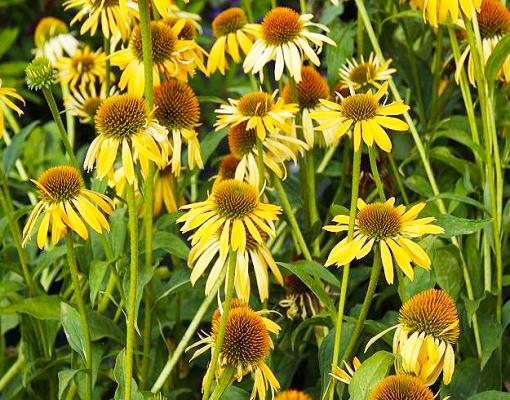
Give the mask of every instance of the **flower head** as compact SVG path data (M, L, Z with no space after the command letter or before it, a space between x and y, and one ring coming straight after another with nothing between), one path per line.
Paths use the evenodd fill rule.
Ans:
M452 21L456 21L461 16L460 12L470 19L475 11L479 10L482 0L425 0L423 6L423 17L432 27L437 27L438 23L443 24L448 20L448 16Z
M282 392L279 393L275 398L275 400L312 400L312 398L307 394L301 391L297 390L291 390L286 390Z
M92 53L88 46L76 51L72 57L62 57L57 61L56 66L59 71L58 76L59 81L68 85L73 89L78 85L81 87L88 85L90 90L98 82L103 83L106 76L106 55L100 48ZM115 78L112 74L111 79Z
M430 259L424 250L410 239L427 234L438 234L444 232L441 227L431 224L436 218L430 217L417 219L419 212L425 207L425 203L419 203L407 210L404 205L394 206L395 199L391 197L388 201L369 204L358 198L358 212L355 220L354 235L352 240L345 238L334 247L326 262L327 266L334 264L344 265L350 262L355 258L360 259L367 255L377 242L379 245L385 276L388 283L394 283L393 259L408 278L412 280L414 276L414 272L411 266L412 262L425 269L430 269L431 263ZM332 220L338 224L325 226L324 229L331 232L340 232L348 230L349 222L349 215L337 215Z
M106 86L102 84L98 92L96 85L90 86L91 85L78 88L72 88L69 96L65 97L64 102L65 100L66 109L71 112L74 116L78 117L81 123L93 123L97 111L102 102L107 98L117 94L117 91L115 87L111 87L110 92L106 94Z
M385 61L382 66L374 53L370 53L369 59L365 61L363 54L359 63L356 59L348 60L346 64L339 69L339 73L342 84L348 87L352 87L357 90L357 89L371 85L379 89L380 85L379 82L388 80L391 78L391 74L397 71L393 68L389 68L392 59Z
M394 376L390 376L380 381L370 396L370 400L434 400L434 395L421 380L415 377L407 375L396 375Z
M307 59L317 66L321 65L317 54L321 51L323 42L335 46L335 42L323 34L312 32L308 28L313 27L326 32L330 31L324 25L312 22L313 14L301 15L288 7L277 7L268 12L260 25L254 25L250 28L259 37L252 46L244 62L243 67L245 72L260 73L262 78L263 67L269 62L275 59L275 80L281 80L285 66L291 77L297 82L301 81L301 68L304 60ZM317 52L311 47L309 41L317 47Z
M36 27L34 34L34 42L36 47L34 51L36 57L43 56L49 59L51 63L54 63L65 54L72 56L78 48L79 44L78 40L70 33L69 34L67 25L62 21L53 17L44 17L39 22Z
M168 130L157 123L143 98L131 95L116 95L103 101L97 110L95 117L95 125L98 135L89 147L84 164L84 169L91 170L96 166L98 179L101 179L112 171L118 151L122 152L122 163L127 180L132 185L135 179L134 163L139 162L145 176L150 159L160 166L165 165L172 146L168 140Z
M99 233L109 230L109 225L103 214L112 214L111 200L103 194L86 189L81 174L76 168L68 166L57 166L45 171L38 180L33 180L38 189L40 200L35 206L31 213L23 230L23 244L27 244L39 216L43 215L37 235L37 245L42 249L46 243L48 232L51 227L51 238L52 244L56 244L71 229L86 240L88 236L87 225Z
M26 82L29 89L37 91L44 89L48 89L52 87L56 80L56 73L54 68L50 61L45 57L41 56L34 59L27 67L25 71L26 77Z
M322 304L313 292L295 275L288 275L284 277L284 285L286 293L285 298L279 301L280 306L286 309L286 314L288 318L294 320L300 318L304 320L312 317L319 313L322 306Z
M23 115L23 112L10 98L21 101L24 105L25 102L22 96L18 94L14 88L2 87L2 81L0 78L0 103L13 110L19 115ZM3 134L5 128L4 119L4 114L2 110L0 110L0 131Z
M322 124L316 128L320 130L336 129L335 136L339 138L346 134L353 125L354 145L355 152L360 148L362 138L368 146L372 146L374 143L386 152L390 152L392 148L392 144L386 132L383 128L399 131L405 131L409 128L407 123L392 116L402 114L409 110L409 106L405 105L401 100L387 105L381 105L380 100L387 93L388 82L384 82L377 93L373 94L370 89L367 93L352 94L351 96L344 98L342 96L339 103L326 100L321 100L322 104L329 110L310 113L312 118L317 120Z

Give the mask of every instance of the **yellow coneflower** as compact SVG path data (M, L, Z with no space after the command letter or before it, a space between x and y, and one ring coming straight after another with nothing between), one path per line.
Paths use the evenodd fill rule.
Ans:
M291 390L286 390L278 394L275 398L275 400L312 400L312 398L307 394L301 391L297 390L289 389Z
M451 381L455 367L455 355L453 347L456 343L460 335L459 320L454 300L444 290L430 289L414 296L404 303L400 309L399 320L393 343L393 352L401 357L401 362L398 366L403 372L417 376L427 385L432 385L443 371L443 384L448 385Z
M281 328L274 322L262 316L266 311L256 312L241 300L233 299L230 311L228 315L224 338L216 371L217 379L227 367L235 367L234 379L241 381L245 375L249 374L253 376L254 384L250 399L256 399L265 400L269 388L272 398L275 390L280 388L279 382L265 361L274 345L268 333L278 334ZM218 332L223 308L219 308L213 313L211 333L190 347L203 346L194 353L192 360L209 350L213 350Z
M235 64L241 62L241 50L246 55L249 51L253 43L254 36L250 29L245 12L240 8L234 7L225 10L216 16L212 23L212 30L216 39L211 49L207 65L207 72L210 74L218 70L224 75L228 65L226 54L229 54Z
M417 1L415 5L420 6L423 10L423 17L432 27L437 27L438 23L443 24L447 21L450 16L451 21L456 22L461 16L461 11L467 18L471 19L473 15L480 7L482 0L426 0L421 4Z
M381 82L391 79L391 75L397 71L393 68L388 67L392 61L391 59L385 61L383 65L381 65L378 59L372 51L366 61L362 55L359 63L355 58L346 61L348 62L339 69L339 74L341 81L341 83L348 87L352 87L357 90L357 89L371 85L379 88Z
M387 105L381 105L380 100L387 92L388 82L384 82L376 94L372 94L371 90L365 93L352 94L351 96L344 98L342 96L339 103L321 99L321 103L327 107L328 111L324 111L314 112L310 114L311 118L318 120L321 124L316 128L320 130L336 129L335 136L339 138L345 135L353 126L353 134L354 150L357 151L360 147L362 139L369 146L375 144L385 151L390 152L392 148L392 144L386 132L383 128L399 131L407 131L409 127L407 123L393 116L402 114L409 110L409 106L400 101L394 102Z
M175 188L175 181L170 165L166 167L158 170L155 177L154 188L153 216L157 216L163 211L163 205L168 213L172 213L178 210L177 200L175 197L176 186Z
M19 115L23 115L23 112L9 97L13 98L20 101L24 104L26 104L22 96L18 94L14 88L2 87L2 81L0 78L0 103L13 110ZM5 127L4 118L4 112L0 108L0 133L2 138Z
M405 375L394 375L381 380L370 395L370 400L433 400L434 396L428 387L416 377Z
M71 25L84 19L86 20L81 23L80 34L82 35L88 32L93 36L97 33L99 23L102 34L107 38L118 36L126 40L129 33L129 24L130 18L128 18L127 8L124 16L118 0L68 0L64 2L64 9L80 9L71 21ZM119 0L127 6L133 3L128 0Z
M334 378L348 385L349 385L356 370L362 365L360 361L357 357L353 357L352 366L345 361L343 361L345 368L345 370L336 365L333 372L329 374Z
M107 98L117 94L116 88L112 86L109 93L106 93L106 85L100 85L99 93L97 90L96 85L83 86L79 88L72 88L69 96L65 97L64 101L66 108L70 113L78 118L80 122L84 124L89 123L93 123L96 112L102 102Z
M247 242L247 231L256 242L262 244L263 240L260 231L264 232L271 237L275 235L274 223L281 211L279 206L260 202L257 188L245 182L234 180L224 180L218 184L206 200L201 202L186 205L180 208L190 210L176 221L180 223L185 222L180 231L187 232L198 229L192 236L191 242L192 246L198 246L196 251L205 246L214 235L220 232L220 255L224 256L230 248L235 251L245 252Z
M300 108L303 134L306 142L310 148L314 146L315 140L315 133L312 119L309 113L316 111L323 111L327 108L319 101L322 99L328 99L330 91L326 81L322 77L313 67L303 66L301 74L302 80L296 85L297 93L296 92L299 108ZM287 82L282 91L282 96L288 104L293 102L293 95L290 82ZM324 139L318 141L324 143Z
M245 72L260 73L262 78L263 67L271 60L275 60L275 77L277 81L281 79L285 66L291 77L298 83L301 79L301 68L304 60L307 59L317 66L321 65L317 54L321 51L323 43L327 43L331 45L337 46L333 40L322 34L310 31L309 27L314 27L326 32L330 30L324 25L312 22L313 14L301 15L288 7L277 7L268 12L260 25L253 24L250 28L259 38L254 43L245 59L243 66ZM312 49L309 42L316 46L318 50Z
M288 120L293 118L298 109L298 104L285 104L284 98L278 98L275 103L276 91L273 95L260 91L246 94L239 99L229 99L229 104L223 104L216 111L219 116L215 125L217 131L228 126L234 126L247 121L247 129L256 129L257 136L263 141L267 133L275 134L278 128L286 133L290 133L292 128Z
M167 129L157 123L143 98L131 95L116 95L103 101L96 112L95 125L98 135L90 145L84 163L84 168L90 171L96 166L96 173L99 180L111 173L119 150L122 155L122 165L128 182L133 185L135 178L134 163L139 161L143 173L146 177L149 160L153 161L161 167L165 165L171 149Z
M445 232L441 227L431 224L436 218L430 217L417 219L419 212L425 207L425 203L419 203L407 210L404 205L394 206L395 199L391 198L385 202L376 202L368 205L360 198L357 203L358 210L355 222L354 235L352 240L345 238L336 245L330 253L325 266L336 264L341 266L351 262L354 258L360 259L366 256L372 249L375 243L379 243L385 277L388 283L394 283L393 258L404 273L410 279L414 279L414 272L411 266L412 262L425 269L430 269L431 261L425 251L417 244L409 239L428 234L439 234ZM323 228L330 232L347 232L350 218L346 215L337 215L332 219L337 225L328 225Z
M103 83L106 76L106 55L100 48L93 53L87 45L84 49L80 49L75 52L73 56L69 57L63 57L58 60L56 64L58 71L58 78L60 82L67 84L73 89L78 85L81 87L88 85L90 90L98 82ZM115 76L111 74L111 80Z
M247 129L247 122L243 122L239 124L231 127L228 132L227 138L230 151L240 160L236 169L235 178L241 180L246 180L254 185L258 185L260 178L257 163L258 152L256 140L257 140L256 128ZM262 142L263 148L263 157L264 165L276 175L280 179L285 178L286 172L285 163L289 160L297 161L297 154L302 152L307 149L306 143L292 136L279 133L268 133Z
M172 79L164 82L154 90L155 116L159 123L168 129L173 147L171 163L173 173L179 178L181 170L181 163L182 141L186 143L188 151L187 156L188 166L191 170L196 167L203 169L204 165L201 156L200 144L198 138L198 133L195 129L199 126L200 114L200 105L194 92L188 84L174 79Z
M34 34L34 42L36 47L33 51L36 57L44 56L53 64L65 54L72 57L78 48L79 44L78 40L70 33L69 33L67 25L62 21L53 17L44 17L39 22L36 27Z
M489 58L497 45L503 37L510 33L510 10L498 0L482 0L480 11L477 14L477 19L482 40L482 58L483 66L485 66ZM467 70L470 83L475 86L475 81L474 64L470 48L468 45L460 58L455 77L458 83L460 75L466 59L468 59ZM510 56L507 56L498 73L497 78L505 82L510 82ZM463 22L458 23L462 26Z
M304 320L312 317L318 314L322 306L322 304L312 291L295 275L289 275L284 277L284 285L286 293L284 299L280 300L278 304L282 307L286 309L286 314L288 318L294 320L300 318Z
M109 231L109 225L103 214L112 214L112 204L110 199L103 194L86 189L81 174L76 168L68 166L56 166L45 171L38 180L33 180L39 192L40 200L35 206L31 213L23 230L23 246L29 241L33 229L39 216L43 215L37 234L37 246L42 249L46 243L48 232L51 227L51 239L53 246L71 229L84 239L88 238L87 225L100 234L104 231Z
M152 42L153 62L153 81L156 86L160 84L160 73L186 81L189 75L194 75L196 59L191 58L190 50L194 49L195 44L194 40L184 40L179 38L179 34L186 24L186 20L181 20L171 27L163 21L152 21L150 25ZM111 56L111 63L123 70L119 83L120 89L128 88L128 92L137 95L143 95L145 86L142 42L140 26L138 24L133 30L130 38L128 47L114 52ZM204 70L204 65L198 65Z

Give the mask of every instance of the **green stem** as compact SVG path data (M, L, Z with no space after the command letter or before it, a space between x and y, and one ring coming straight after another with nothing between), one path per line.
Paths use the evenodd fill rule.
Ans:
M67 107L65 108L66 124L66 129L69 140L70 143L72 148L74 148L75 138L75 118ZM70 95L69 86L66 84L62 83L61 86L62 93L64 100L68 98Z
M325 153L323 158L317 169L317 174L321 174L324 172L335 153L337 148L338 148L338 144L329 147Z
M309 194L307 198L308 200L308 211L310 224L310 228L314 228L316 224L320 223L320 220L316 200L316 193L315 172L313 152L312 150L305 153L306 182L306 190L308 190ZM315 235L312 245L313 253L315 257L319 257L320 251L319 235Z
M376 290L382 267L382 262L379 248L377 245L374 249L374 259L369 282L364 301L352 335L342 358L345 361L350 358L363 330L364 324Z
M103 44L104 50L106 56L105 67L105 80L106 96L110 96L109 95L111 87L111 82L110 78L111 70L111 64L109 56L110 56L110 38L105 36L103 40Z
M53 95L50 89L44 88L42 90L45 98L49 107L54 120L57 126L58 131L62 142L65 148L67 154L72 165L78 169L80 168L75 156L65 128L63 122L59 113L58 108Z
M332 364L331 368L333 372L338 365L342 332L344 314L350 270L350 263L342 267L343 271L341 289L336 323ZM351 200L350 207L348 237L349 240L353 238L359 190L361 155L361 148L354 152L352 175ZM330 379L329 388L329 399L333 400L335 391L336 379Z
M265 180L265 173L264 156L264 152L262 140L257 135L256 139L257 151L257 166L259 177L259 191L260 189L261 191L264 186Z
M25 360L22 352L20 351L17 359L0 379L0 393L4 391L9 383L19 374L23 368L25 364Z
M300 0L300 8L301 14L307 14L307 5L306 0Z
M253 12L251 4L252 0L242 0L242 4L246 12L248 20L248 22L252 23L256 20L254 20ZM250 74L250 76L254 76L252 75Z
M392 173L396 181L398 187L403 199L404 203L406 206L409 204L409 200L403 183L402 178L398 169L392 153L388 153L387 156L390 163L390 166L392 170Z
M112 294L116 285L118 291L121 298L121 304L127 304L124 294L124 291L121 284L119 276L118 277L116 262L114 262L114 256L109 243L105 235L99 235L100 239L107 261L113 263L111 270L111 274L104 294L98 306L98 311L101 315L106 311Z
M229 254L226 291L225 300L222 305L223 311L213 349L210 365L205 378L204 385L203 400L208 400L211 386L215 376L215 372L223 343L229 313L233 296L236 261L237 256L235 251L230 249Z
M220 400L224 392L231 383L232 383L234 374L236 372L236 368L233 366L227 366L223 372L218 383L210 397L211 400Z
M93 399L92 364L93 366L90 331L86 309L81 288L74 244L72 237L72 233L68 233L65 237L66 241L67 258L74 292L74 296L80 317L84 344L86 372L87 376L86 393L86 399Z
M375 182L379 197L381 201L385 201L386 200L386 196L385 196L383 184L381 180L380 175L378 170L375 146L369 146L369 155L370 165L373 177Z
M151 111L154 105L153 88L153 65L152 42L150 24L149 0L138 0L138 4L140 19L140 28L142 43L142 50L144 69L145 91L145 97L149 108Z
M137 291L138 269L138 214L135 200L134 187L128 184L126 188L126 193L129 217L130 247L130 258L129 291L127 321L126 347L125 360L125 400L131 400L131 385L133 374L133 357L135 345L136 296Z

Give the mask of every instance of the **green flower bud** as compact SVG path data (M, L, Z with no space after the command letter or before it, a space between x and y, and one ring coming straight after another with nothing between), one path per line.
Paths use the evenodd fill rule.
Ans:
M48 89L55 83L56 79L56 73L50 61L45 57L39 57L34 59L25 70L27 86L32 90L39 91L37 90Z

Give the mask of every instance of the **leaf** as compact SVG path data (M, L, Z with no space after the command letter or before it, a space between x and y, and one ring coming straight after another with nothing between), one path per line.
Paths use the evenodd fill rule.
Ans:
M226 135L226 130L224 129L218 132L214 131L208 132L205 137L200 143L201 150L203 163L205 164L213 153L214 153L219 144Z
M433 202L438 199L443 199L452 200L470 205L478 208L483 211L490 213L482 203L466 196L461 195L453 193L445 192L429 198L426 202Z
M294 263L293 266L300 269L302 271L325 281L337 287L340 287L341 283L327 268L315 261L300 260Z
M86 359L85 344L83 336L83 329L80 318L80 314L76 309L64 302L61 302L61 320L64 331L68 342L71 348L80 355L84 363Z
M327 66L327 73L328 83L334 86L338 79L338 70L342 64L346 61L346 59L352 56L354 48L354 41L355 31L354 24L350 23L349 24L336 22L332 26L328 36L337 43L337 46L327 46L326 49L325 65Z
M126 207L118 208L112 213L110 219L110 223L111 227L110 232L110 238L114 255L117 259L124 256L124 252L127 234L127 224Z
M20 155L26 142L27 137L39 123L39 121L34 121L23 128L13 137L10 145L6 147L3 156L3 163L2 163L4 174L8 174L10 170L13 166Z
M349 215L350 211L347 207L337 204L332 204L330 208L330 213L332 216L341 215Z
M493 391L487 391L473 395L473 396L469 397L469 400L510 400L510 393L499 392L497 391L491 390Z
M114 370L114 378L118 385L115 393L114 400L124 400L125 396L125 349L122 349L118 354L116 360ZM131 384L131 400L144 400L144 396L138 391L138 387L134 379L132 377Z
M0 58L4 57L3 56L15 42L17 37L18 37L19 32L19 28L5 28L0 31Z
M90 292L90 301L93 307L98 293L102 286L102 284L110 263L106 261L93 260L90 264L89 278Z
M468 358L463 360L455 366L455 372L453 376L452 381L449 386L443 386L441 392L444 396L451 395L453 400L467 400L470 396L476 392L480 379L480 366L478 360L473 358Z
M59 387L58 390L58 400L62 399L65 392L65 391L71 382L71 381L75 375L80 371L76 369L67 369L58 372Z
M445 232L439 236L446 238L449 238L460 235L465 235L474 233L479 231L486 227L491 221L491 219L479 219L475 220L462 218L447 214L438 215L435 223L443 228Z
M437 282L439 286L455 299L457 298L464 285L461 267L460 268L458 257L458 251L456 247L452 245L448 245L433 249L430 253L432 265L432 270Z
M188 257L189 249L186 243L178 236L172 233L164 231L158 231L153 234L153 250L163 250L170 254L182 259L186 260Z
M60 320L60 305L61 301L58 296L50 295L43 295L39 296L24 299L17 303L12 304L8 306L0 308L0 315L5 314L21 313L30 315L38 319L45 320Z
M494 83L498 78L498 74L503 64L509 55L510 53L510 35L507 34L506 36L499 40L495 48L491 52L491 54L487 61L486 67L485 68L486 78L489 85L489 89L491 92L494 88Z
M393 354L385 351L379 351L363 362L361 366L355 372L349 385L349 393L351 397L351 400L368 400L371 393L378 383L387 376L394 360Z
M433 141L440 138L447 138L462 144L466 146L472 150L474 154L479 156L483 160L485 160L485 153L484 149L473 141L470 134L465 131L461 129L446 129L442 130L439 130L435 132L432 139Z
M122 330L111 320L105 316L95 311L87 310L87 317L89 321L90 331L92 341L96 341L106 337L116 340L118 343L123 344L125 339L125 336Z
M185 268L180 268L172 274L172 276L169 281L163 293L159 295L155 302L155 304L167 297L178 292L187 286L190 282L190 273L189 269Z

